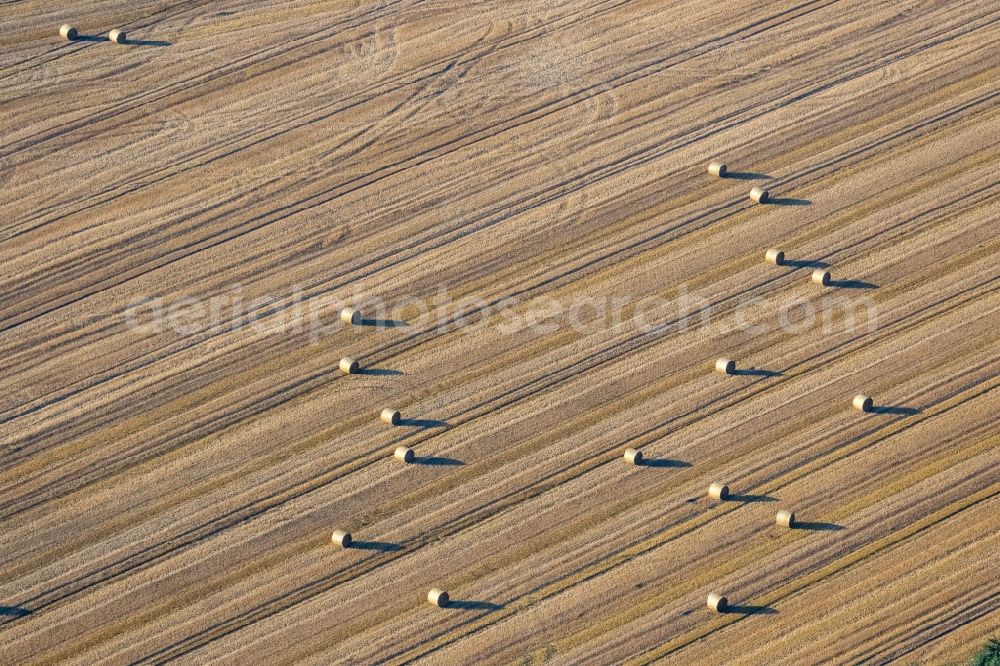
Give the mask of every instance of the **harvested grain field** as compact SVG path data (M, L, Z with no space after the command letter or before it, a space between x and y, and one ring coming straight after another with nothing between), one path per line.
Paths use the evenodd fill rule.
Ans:
M757 664L962 662L1000 630L1000 261L1000 90L1000 6L987 0L945 2L602 0L472 2L468 0L96 2L72 7L27 0L0 9L0 514L0 663L594 663ZM729 598L725 614L706 608L709 592ZM450 594L443 609L427 602L432 587ZM729 484L728 500L709 498L710 483ZM795 511L794 528L774 524L780 509ZM874 398L870 412L851 407L857 394ZM353 535L347 549L330 540L334 529ZM768 247L785 252L781 266L764 261ZM342 307L359 308L361 321L340 321ZM736 361L732 375L714 370L719 357ZM392 456L399 445L414 451L411 465ZM707 173L713 159L727 164L725 178ZM829 286L812 282L813 270L830 270ZM751 186L768 190L766 203L750 201ZM358 373L340 372L343 357L358 360ZM59 37L64 22L79 30L75 41ZM622 459L628 447L642 452L641 465ZM123 45L106 40L115 27L128 35Z

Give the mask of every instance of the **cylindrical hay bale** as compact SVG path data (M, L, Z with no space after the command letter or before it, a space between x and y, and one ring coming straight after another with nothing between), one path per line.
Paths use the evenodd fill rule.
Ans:
M442 608L446 607L450 602L449 594L445 591L435 588L433 588L428 592L427 599L430 604Z
M781 527L790 528L794 527L794 513L787 510L779 510L776 515L776 524Z
M712 610L719 613L725 613L728 607L728 601L726 597L715 593L710 593L707 598L707 606Z
M643 460L643 454L639 451L632 448L627 448L624 453L624 458L630 463L636 465L641 465Z
M824 286L828 286L830 284L831 276L830 272L822 269L818 269L813 272L811 278L814 283Z
M750 191L750 198L755 202L761 204L768 202L769 192L759 187L753 187Z
M404 463L408 464L414 462L414 453L412 449L404 446L398 446L394 452L394 457Z
M383 422L390 425L398 425L400 418L400 411L389 408L386 408L382 410L380 417Z
M61 26L59 33L62 38L68 41L71 41L76 39L78 35L78 32L76 28L67 24Z
M766 257L766 261L774 265L779 266L783 265L785 257L784 252L776 249L768 249L765 256Z
M352 537L350 533L340 530L332 532L332 542L344 548L349 548L352 541Z
M715 611L717 613L725 613L729 606L729 600L720 594L713 592L708 596L708 607Z
M853 407L858 410L864 412L868 412L872 410L873 406L873 400L871 397L863 395L856 395L853 400Z
M736 365L734 360L723 358L721 358L716 361L715 368L720 373L729 375L734 373L736 369Z
M343 323L350 325L360 325L362 320L361 312L354 308L347 307L341 310L340 318Z
M727 166L721 163L713 161L708 167L708 172L712 175L718 177L725 177L727 170Z
M708 493L710 498L718 500L726 500L729 496L729 489L727 485L719 483L712 483L709 488Z
M119 44L125 44L127 38L125 32L119 29L114 29L109 32L108 37L111 42Z
M345 374L354 374L358 372L359 366L358 362L352 358L348 357L345 357L341 359L339 366L340 371Z

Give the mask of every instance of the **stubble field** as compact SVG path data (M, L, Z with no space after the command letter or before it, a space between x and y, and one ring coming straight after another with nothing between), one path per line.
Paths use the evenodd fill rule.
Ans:
M1000 89L1000 7L992 2L729 1L373 2L99 2L60 11L40 1L6 3L0 13L0 598L0 663L499 663L846 664L963 662L1000 628L1000 292ZM361 326L339 326L339 307L380 300L389 310ZM708 592L726 593L733 611L716 615L704 605ZM794 509L803 526L789 531L773 524L777 509ZM424 600L430 587L448 589L454 604L439 610ZM329 542L332 529L349 529L359 546L344 551ZM712 481L728 482L736 497L716 503L705 492ZM704 169L711 159L725 160L736 177L713 179ZM752 185L767 186L776 202L757 206L746 196ZM392 428L377 420L384 406L401 409L405 422ZM828 266L835 282L826 289L809 281L813 267ZM653 463L634 467L621 459L625 447L640 449ZM365 371L345 377L336 369L342 356L354 356ZM728 377L712 370L721 355L747 371ZM875 397L874 413L850 409L856 393ZM125 46L97 39L115 26L128 30ZM765 264L766 248L783 248L791 265ZM415 449L416 465L391 458L400 443ZM63 21L91 40L61 42Z

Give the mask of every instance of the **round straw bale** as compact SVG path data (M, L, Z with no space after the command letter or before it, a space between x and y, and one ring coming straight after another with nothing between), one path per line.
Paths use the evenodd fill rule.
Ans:
M345 357L340 360L339 367L340 371L345 374L354 374L358 372L359 368L358 362L352 358L348 357Z
M382 410L380 417L383 422L390 425L398 425L400 418L400 411L389 408L386 408Z
M405 446L398 446L394 452L394 457L403 462L408 464L414 462L414 454L413 450Z
M362 321L362 317L361 312L354 308L346 307L342 309L340 316L341 321L345 324L352 325L360 325Z
M709 164L708 169L708 173L714 176L719 177L725 177L727 170L727 165L714 161Z
M726 597L715 593L710 593L707 598L707 606L712 610L719 613L725 613L728 607L728 601Z
M767 262L777 266L780 266L784 264L784 259L785 257L784 252L776 249L768 249L765 256Z
M776 515L776 524L781 527L792 528L794 525L794 513L787 510L779 510Z
M125 44L127 40L126 33L122 30L118 29L114 29L109 32L108 37L111 42L118 44Z
M853 407L858 410L864 412L870 412L873 407L873 399L868 396L859 394L854 397L853 402Z
M735 361L727 358L721 358L716 361L715 370L723 374L733 374L736 369Z
M446 607L450 602L449 594L445 591L435 588L433 588L428 592L427 599L430 604L442 608Z
M641 465L643 460L643 456L642 452L632 448L627 448L624 453L624 458L632 464L637 465Z
M755 202L761 204L767 203L769 195L768 191L756 186L750 190L750 198Z
M712 483L709 487L708 494L712 499L721 500L726 500L729 496L729 489L727 485L719 483Z
M352 537L350 533L338 530L333 532L331 538L332 542L344 548L349 548L352 541Z
M61 26L59 33L62 38L68 41L71 41L76 39L78 35L78 31L75 27L65 24Z
M830 272L822 269L817 269L812 272L811 278L812 282L823 286L827 286L830 284L831 276Z

